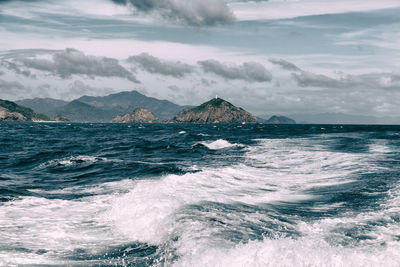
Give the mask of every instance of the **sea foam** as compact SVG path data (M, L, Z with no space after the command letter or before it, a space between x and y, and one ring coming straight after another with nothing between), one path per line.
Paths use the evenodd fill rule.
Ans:
M210 142L203 142L199 143L201 144L212 150L217 150L232 147L239 146L237 147L241 147L244 145L238 144L233 144L227 141L222 139L218 139L218 140Z

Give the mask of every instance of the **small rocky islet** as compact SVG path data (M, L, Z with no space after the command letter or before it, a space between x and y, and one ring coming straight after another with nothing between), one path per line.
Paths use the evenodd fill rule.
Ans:
M114 118L111 122L114 123L155 123L159 122L159 119L153 113L148 110L144 108L139 108L134 110L131 114L127 114L122 116L118 116Z

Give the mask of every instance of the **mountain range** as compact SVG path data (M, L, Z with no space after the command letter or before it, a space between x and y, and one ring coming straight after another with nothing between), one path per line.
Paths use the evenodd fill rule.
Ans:
M166 100L160 100L152 97L148 97L136 91L130 91L126 92L122 92L105 96L96 97L92 96L83 96L70 102L46 98L42 98L28 99L16 101L17 104L27 107L51 117L62 116L78 122L108 122L117 116L121 116L129 113L138 108L143 108L147 109L156 115L159 119L169 119L173 117L185 108L189 108L192 106L181 106Z

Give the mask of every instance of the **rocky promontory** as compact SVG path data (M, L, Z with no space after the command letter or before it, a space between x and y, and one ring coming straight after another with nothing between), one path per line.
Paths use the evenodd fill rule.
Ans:
M173 122L184 123L257 123L257 118L250 113L241 108L237 107L226 101L220 98L215 98L198 106L190 109L186 109L182 111L175 117L174 116Z
M159 122L159 120L153 113L148 110L144 108L139 108L134 110L131 114L123 115L125 116L118 116L114 118L111 122L116 123L154 123Z
M6 108L0 107L0 121L27 121L26 117L19 113L15 112L9 112Z

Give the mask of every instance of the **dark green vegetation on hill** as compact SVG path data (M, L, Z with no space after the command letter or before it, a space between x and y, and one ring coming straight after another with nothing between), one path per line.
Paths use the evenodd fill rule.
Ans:
M29 108L24 107L10 101L0 99L0 107L2 107L4 112L7 113L15 113L19 118L15 120L22 121L49 121L50 119L48 116L38 113ZM22 115L23 116L18 116L18 114ZM1 118L0 118L0 120L5 120Z
M220 98L215 98L196 107L190 109L186 109L180 112L173 120L174 122L191 123L257 123L257 118L248 112L241 108L239 108L224 100Z

